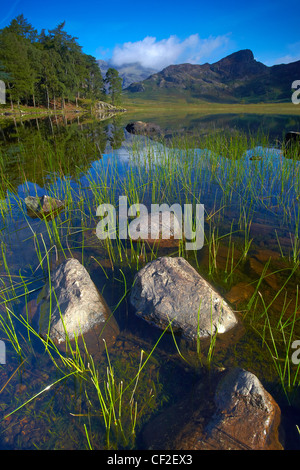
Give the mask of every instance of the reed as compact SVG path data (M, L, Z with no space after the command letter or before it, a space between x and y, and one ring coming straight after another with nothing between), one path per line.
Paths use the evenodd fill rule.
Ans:
M4 419L19 411L33 401L63 381L73 377L84 382L89 389L91 384L96 392L101 411L97 413L97 406L94 402L92 413L102 419L105 427L105 448L132 447L134 443L138 412L138 404L135 397L142 371L145 367L159 343L159 339L144 361L146 353L142 350L138 369L128 384L121 381L117 382L105 340L104 341L107 361L106 380L99 373L93 358L89 352L82 334L83 349L79 345L77 335L71 342L66 331L66 355L50 340L49 335L42 338L29 322L26 306L25 316L16 314L13 310L7 308L8 315L6 320L1 316L0 325L23 362L28 354L28 348L23 345L25 339L18 334L18 323L28 332L28 342L32 345L32 337L39 341L44 348L44 352L48 354L61 378L59 378L42 389L12 411L5 415ZM50 249L46 253L48 280L50 287L50 301L49 324L50 326L51 312L54 301L58 304L55 292L51 289L50 262ZM128 294L126 278L124 274L120 269L124 285L124 293L112 312L112 316ZM23 278L25 293L24 293L27 305L28 286ZM89 440L89 447L92 448L92 441ZM89 438L86 427L85 428L87 439ZM45 250L45 242L42 238ZM165 330L161 336L165 335Z
M291 403L291 396L293 396L300 383L299 374L300 364L296 365L292 364L292 344L295 339L295 335L294 332L300 305L299 304L299 289L297 285L295 304L293 313L285 320L283 320L286 313L287 306L284 304L279 318L277 324L273 324L269 311L262 294L259 293L263 307L264 325L262 331L255 329L262 339L262 343L267 349L271 357L283 391L290 405Z
M107 282L120 276L125 289L115 308L121 306L129 291L127 273L134 274L141 266L164 253L159 242L150 247L146 241L120 240L118 236L99 240L91 247L88 237L97 225L96 209L100 204L107 203L117 206L119 195L127 196L129 205L143 203L149 208L152 203L204 204L206 213L205 237L208 265L206 275L228 289L241 274L248 279L247 264L252 251L258 248L260 239L253 235L253 228L258 219L274 225L274 238L283 261L289 263L285 268L273 270L272 275L288 274L270 303L266 301L264 286L272 264L270 259L264 266L260 277L254 282L255 291L245 305L244 321L249 322L268 351L283 390L288 398L299 383L299 368L294 369L290 362L291 345L298 331L297 317L299 312L298 287L293 314L287 315L288 298L284 303L281 314L274 320L272 307L288 286L298 275L300 249L298 200L300 196L299 163L294 155L289 160L283 157L280 148L270 151L269 135L242 133L230 134L213 132L209 135L197 137L192 141L178 136L167 142L162 141L154 143L149 139L136 139L128 152L128 158L124 161L113 151L99 159L99 148L87 138L79 139L68 148L58 140L55 145L38 137L28 146L19 146L18 167L25 192L33 189L29 181L38 181L48 194L65 202L64 211L53 217L34 221L29 218L22 201L8 180L5 170L5 162L9 159L2 149L0 155L0 200L1 274L1 303L6 312L0 315L0 330L22 361L33 351L33 337L50 357L59 376L21 406L26 405L58 384L71 377L83 382L88 400L95 392L98 402L93 404L93 411L103 424L105 431L105 444L107 448L133 446L139 422L139 406L136 396L145 368L159 341L153 347L148 355L142 349L139 364L128 383L116 376L115 369L105 344L107 366L104 378L85 344L83 352L76 337L74 342L67 340L67 352L64 356L48 338L40 338L29 321L27 300L46 280L51 283L50 274L53 260L80 253L82 263L87 263L91 257L98 265ZM12 262L13 257L8 248L18 238L32 246L32 261L25 275L21 268L15 269ZM197 352L202 366L212 367L218 333L213 331L205 358L197 337ZM167 252L170 256L191 257L194 264L204 270L200 253L187 253L180 239L179 246ZM94 448L93 430L84 423L84 432L88 448ZM282 232L290 234L290 246L283 245L278 234ZM186 360L180 350L170 323L167 329L171 331L179 357ZM25 299L25 316L18 313L17 302ZM219 263L219 253L225 246L227 251L224 264ZM110 260L111 269L107 270L101 265L101 257ZM30 157L34 161L31 175L24 164ZM51 291L50 312L56 293ZM84 155L94 156L92 166ZM20 336L19 324L27 334Z

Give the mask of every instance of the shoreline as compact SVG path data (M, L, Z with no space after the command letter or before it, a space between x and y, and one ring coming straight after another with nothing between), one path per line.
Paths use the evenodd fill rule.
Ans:
M144 100L138 99L134 101L124 100L124 105L127 109L129 113L134 112L142 112L146 114L151 113L155 114L160 113L178 113L182 112L197 113L205 115L212 114L269 114L292 115L300 115L300 107L292 103L251 103L247 104L239 103L232 104L228 103L207 103L203 102L197 103L189 103L181 101L175 102Z
M58 108L55 109L51 108L51 109L40 107L36 107L22 106L18 108L12 109L6 105L2 108L0 105L0 119L6 119L28 117L39 118L37 117L58 116L74 114L77 115L87 114L108 113L118 113L127 111L124 107L111 105L110 103L100 101L93 104L93 109L88 104L87 102L85 106L77 106L72 104L68 104L64 109Z
M150 116L160 114L179 113L196 113L201 115L224 114L235 114L284 115L300 115L300 107L292 103L283 103L235 104L201 103L173 102L162 102L153 100L140 100L130 101L125 99L122 106L114 106L106 102L95 103L92 113L89 105L81 106L77 106L70 104L63 109L49 109L40 107L38 108L23 106L12 111L10 107L0 108L0 119L30 117L34 118L60 115L68 115L73 114L77 115L88 114L96 114L100 112L114 113L127 112L128 114L137 113L142 113Z

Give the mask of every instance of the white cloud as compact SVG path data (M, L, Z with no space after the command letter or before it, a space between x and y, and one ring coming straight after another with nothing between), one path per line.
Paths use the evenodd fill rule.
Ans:
M201 39L198 34L194 34L181 41L177 36L173 35L166 39L158 40L154 37L148 36L141 41L124 43L115 47L113 52L112 61L116 66L137 62L146 67L160 70L169 65L183 63L201 63L215 59L216 53L223 53L229 47L229 37L226 35Z

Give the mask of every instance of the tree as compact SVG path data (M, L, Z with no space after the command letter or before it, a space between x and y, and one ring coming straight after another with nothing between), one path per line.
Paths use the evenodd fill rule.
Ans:
M35 42L37 40L38 36L37 30L33 28L33 26L24 18L23 14L21 14L11 21L10 25L7 28L9 31L17 35L22 37L27 40L31 43Z
M87 97L98 100L103 100L105 96L104 82L100 68L97 63L95 57L88 55L85 56L86 70L86 81L85 79L86 93Z
M9 74L10 78L7 82L7 92L13 108L13 101L19 104L22 99L28 100L30 96L32 96L34 89L35 75L30 65L28 54L28 45L20 39L18 35L8 29L3 30L0 36L0 60L4 68L5 72Z
M57 60L56 68L57 72L57 76L59 83L59 95L60 93L62 107L64 107L65 98L69 99L75 96L76 91L75 86L78 82L76 74L76 63L82 53L80 47L77 42L77 38L73 37L63 30L66 22L62 22L54 29L49 31L49 37L46 43L48 49L55 51L60 60Z
M106 73L106 76L105 81L108 85L109 89L109 93L111 97L111 103L114 105L120 105L121 103L122 83L122 79L119 75L118 71L113 68L109 68Z
M22 15L18 15L15 19L11 21L10 25L0 31L0 59L5 70L11 76L7 81L7 85L8 93L10 97L12 106L14 102L20 103L21 99L27 102L32 99L35 105L35 85L38 80L35 66L38 62L36 59L35 51L36 49L33 44L37 39L37 32L32 26Z
M15 103L23 103L36 105L36 102L45 105L49 108L52 102L55 109L59 99L63 109L66 100L78 102L78 97L89 98L91 101L105 99L104 81L99 67L95 58L82 52L82 48L78 43L76 38L71 36L64 30L65 22L60 23L53 29L47 32L43 29L39 35L32 25L20 14L7 26L0 31L0 77L6 83L7 95L11 102L11 107ZM112 73L109 79L111 84L113 103L118 101L118 80Z

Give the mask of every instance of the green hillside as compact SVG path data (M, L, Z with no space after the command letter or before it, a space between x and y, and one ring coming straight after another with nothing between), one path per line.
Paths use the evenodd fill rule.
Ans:
M188 64L172 65L140 82L131 84L125 91L125 96L135 98L170 101L183 99L187 102L193 103L200 100L215 103L250 103L287 102L291 100L291 85L300 72L300 61L296 62L269 67L255 60L251 50L242 50L228 56L213 64Z

